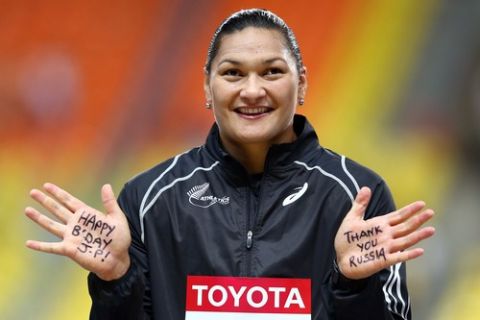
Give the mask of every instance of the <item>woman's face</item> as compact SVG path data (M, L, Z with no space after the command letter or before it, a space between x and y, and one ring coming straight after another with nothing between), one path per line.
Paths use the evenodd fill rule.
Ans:
M297 71L295 60L289 51L280 32L273 30L261 28L248 27L240 31L222 37L217 55L212 63L211 71L205 82L205 90L207 101L211 103L216 121L219 127L222 141L227 144L253 144L262 143L273 144L290 142L295 138L292 125L298 99L304 97L306 86L306 76L304 70Z

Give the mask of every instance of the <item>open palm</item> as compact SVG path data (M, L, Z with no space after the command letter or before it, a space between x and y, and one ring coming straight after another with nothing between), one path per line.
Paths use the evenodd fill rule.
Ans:
M110 185L103 185L101 192L105 213L92 208L55 185L47 183L43 186L46 193L34 188L30 193L31 197L58 219L57 221L50 218L30 206L25 209L26 215L50 233L62 239L58 242L45 242L30 240L26 242L27 247L38 251L66 256L70 258L87 270L95 273L104 280L111 280L119 278L126 273L130 264L128 251L131 241L130 231L125 216L118 205Z
M425 203L421 201L415 202L388 214L364 220L364 214L371 197L371 192L369 188L364 187L359 192L349 212L345 217L335 237L335 246L337 261L340 271L345 277L352 279L361 279L372 275L394 264L416 258L423 254L423 249L410 247L433 235L435 231L433 227L419 228L434 215L433 209L425 209Z

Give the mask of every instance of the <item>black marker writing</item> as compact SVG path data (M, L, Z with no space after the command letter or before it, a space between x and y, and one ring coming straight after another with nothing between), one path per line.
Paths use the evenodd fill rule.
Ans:
M77 225L76 224L72 231L72 235L77 236L79 235L81 230L81 226Z
M363 231L359 232L348 231L343 234L346 235L348 243L357 242L365 238L366 238L378 235L378 234L383 232L379 225L366 230L361 230Z
M115 226L111 226L107 223L99 219L97 221L97 217L96 214L85 212L87 211L82 211L79 218L77 222L85 227L91 231L96 231L97 229L100 230L100 235L104 234L108 237L115 228Z
M365 230L361 230L360 232L348 231L344 233L346 237L348 243L354 243L360 250L360 254L350 256L349 261L350 267L357 267L361 264L381 259L386 260L385 249L382 247L377 249L378 243L377 237L380 233L384 233L380 226L376 226Z
M79 246L77 246L77 250L82 253L91 255L96 259L101 259L102 262L109 256L110 252L105 249L112 243L113 239L109 238L112 233L115 229L115 226L112 226L98 218L96 214L83 211L80 215L77 222L79 222L73 228L71 234L76 237L81 237L81 242Z
M106 258L107 258L110 253L111 252L107 252L104 257L104 259L103 257L101 261L103 262Z
M86 253L88 250L92 248L91 246L84 243L81 243L79 247L77 247L78 251L83 252L81 253Z
M378 243L378 240L376 239L372 239L374 240L369 240L366 242L362 243L358 243L355 245L360 248L361 252L369 250L372 248L376 247Z
M376 249L362 255L356 256L351 256L349 260L350 266L351 267L357 267L358 265L383 258L385 261L386 259L384 247L379 249L380 250Z

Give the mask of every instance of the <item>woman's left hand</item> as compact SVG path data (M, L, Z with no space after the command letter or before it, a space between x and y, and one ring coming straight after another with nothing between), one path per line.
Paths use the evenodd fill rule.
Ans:
M425 203L421 201L414 202L400 209L385 215L364 220L364 214L371 197L371 190L364 186L358 193L351 209L345 217L335 237L336 262L342 275L350 279L362 279L370 276L394 264L416 258L422 255L424 251L422 248L410 248L421 241L432 236L436 230L432 227L419 228L434 216L434 211L430 209L425 209Z

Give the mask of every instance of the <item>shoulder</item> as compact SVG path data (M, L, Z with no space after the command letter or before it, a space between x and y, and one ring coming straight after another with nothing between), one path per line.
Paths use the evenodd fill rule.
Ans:
M178 178L186 177L197 170L209 170L216 166L217 162L206 154L203 146L193 148L163 161L152 167L140 173L128 180L123 189L131 192L133 191L144 195L146 191L154 185L158 186L167 184Z
M366 186L373 187L379 183L383 182L383 178L373 170L343 155L341 155L331 150L323 148L325 151L318 161L323 164L329 170L351 180L358 187Z
M395 204L390 190L384 179L377 173L373 170L353 160L329 150L325 149L326 151L321 160L329 170L336 173L350 188L354 199L360 188L365 187L371 188L372 195L364 217L368 218L390 212L395 210Z
M165 160L146 170L137 174L126 182L123 188L123 191L145 193L152 184L167 180L173 176L180 175L190 168L195 166L199 161L198 152L201 147L197 147L178 154Z
M307 170L318 172L319 176L318 178L335 187L336 194L342 194L353 201L360 189L365 186L372 190L372 196L365 217L368 218L393 211L395 206L390 190L383 178L371 169L357 162L326 148L320 147L309 160L304 162L296 161L297 164L303 167Z
M295 161L296 164L302 167L306 170L317 172L321 178L341 188L352 201L355 197L361 187L366 186L374 191L382 187L386 187L383 178L371 169L345 156L323 147L320 147L307 159Z

